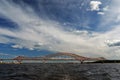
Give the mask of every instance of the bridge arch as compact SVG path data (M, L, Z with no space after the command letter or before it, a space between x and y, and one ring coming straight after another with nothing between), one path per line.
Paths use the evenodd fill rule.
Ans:
M50 54L43 57L46 58L50 58L60 56L69 56L75 59L76 60L80 61L81 63L85 60L87 60L87 57L84 57L76 54L63 52L58 52L60 53Z
M57 61L55 60L59 61L57 60L66 61L72 61L70 60L76 61L80 61L82 63L85 61L95 61L100 60L104 60L106 59L102 57L96 58L91 58L82 56L72 53L62 52L58 52L60 53L56 53L43 56L37 57L28 57L22 56L18 56L12 59L1 59L4 60L14 60L18 62L19 63L21 63L26 60L31 60L38 61L39 60L44 62L49 61L47 62L52 61ZM64 57L64 56L68 56L69 57ZM60 55L61 58L59 58ZM70 58L72 59L69 59Z
M15 60L19 63L21 64L23 60L26 60L30 58L22 56L18 56L12 59Z

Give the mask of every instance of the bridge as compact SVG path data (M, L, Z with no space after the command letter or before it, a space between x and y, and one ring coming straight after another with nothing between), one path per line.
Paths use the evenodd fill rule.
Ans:
M105 58L101 57L96 58L92 58L81 56L76 54L63 52L58 52L60 53L56 53L43 56L37 57L32 57L18 56L14 58L10 59L0 59L0 62L3 63L3 61L7 61L12 60L10 61L15 61L20 64L21 63L24 61L32 61L30 60L35 61L43 61L41 62L46 63L48 61L53 61L51 62L58 61L56 62L60 61L64 61L62 62L69 61L73 61L71 62L77 61L81 63L83 63L85 61L96 61L105 60Z

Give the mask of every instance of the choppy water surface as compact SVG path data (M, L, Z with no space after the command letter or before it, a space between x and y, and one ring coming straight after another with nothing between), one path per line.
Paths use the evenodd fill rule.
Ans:
M90 64L66 64L68 63L61 64L63 63L59 64L55 63L53 64L0 64L0 80L120 80L120 64Z

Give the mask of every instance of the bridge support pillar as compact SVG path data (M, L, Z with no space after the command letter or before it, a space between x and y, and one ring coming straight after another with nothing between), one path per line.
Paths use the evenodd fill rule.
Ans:
M46 60L43 60L43 63L46 63Z
M17 61L19 64L23 63L21 62L23 61L18 59Z
M80 63L83 64L84 62L84 60L80 60Z
M0 63L3 63L3 61L4 60L0 59Z

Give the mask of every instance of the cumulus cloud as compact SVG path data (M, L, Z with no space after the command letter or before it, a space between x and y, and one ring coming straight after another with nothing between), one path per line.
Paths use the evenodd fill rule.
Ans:
M110 31L103 33L93 32L89 33L88 31L74 30L70 31L65 29L60 23L52 20L39 18L38 15L34 13L34 11L30 6L26 5L26 8L23 7L19 5L17 5L11 1L3 0L1 0L0 7L0 16L11 20L16 23L19 27L19 28L12 30L0 27L0 43L11 43L16 44L11 46L14 48L26 48L30 50L35 50L33 49L41 50L43 49L53 51L58 51L78 53L79 54L85 56L97 57L104 56L107 58L112 58L114 54L112 54L115 49L114 50L108 47L105 41L105 40L118 39L119 39L119 33L120 28L118 27ZM99 10L99 5L102 4L101 2L97 1L91 1L91 10Z
M91 11L99 11L100 9L100 7L99 6L103 3L99 1L91 1L90 4Z

